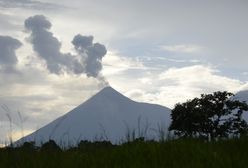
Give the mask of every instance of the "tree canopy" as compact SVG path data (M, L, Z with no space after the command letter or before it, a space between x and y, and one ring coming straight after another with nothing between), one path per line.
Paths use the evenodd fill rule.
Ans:
M244 102L237 100L233 99L233 94L225 91L221 92L219 91L212 94L202 94L200 98L195 98L184 103L178 103L172 111L171 115L172 121L168 131L173 131L177 136L182 137L198 137L206 139L210 138L211 140L221 138L227 138L231 136L239 136L248 133L248 125L246 121L242 117L243 112L248 110L248 105Z

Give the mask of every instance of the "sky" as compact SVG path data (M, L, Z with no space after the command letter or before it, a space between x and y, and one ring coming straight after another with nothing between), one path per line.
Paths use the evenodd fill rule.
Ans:
M11 134L16 139L37 129L69 111L89 98L105 86L109 85L130 98L137 101L160 104L172 108L175 104L198 96L203 93L209 93L221 90L225 90L235 93L239 91L248 89L248 48L248 0L153 0L128 0L124 1L118 0L62 0L58 1L52 0L0 0L0 127L0 142L5 143ZM10 126L10 118L12 122Z

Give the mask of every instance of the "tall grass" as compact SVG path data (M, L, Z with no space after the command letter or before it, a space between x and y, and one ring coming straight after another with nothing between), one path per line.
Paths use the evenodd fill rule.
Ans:
M196 139L184 139L170 140L161 142L151 141L134 141L118 145L113 145L108 142L92 142L84 141L79 146L65 150L59 150L51 148L52 149L43 150L30 147L8 148L0 149L0 167L25 168L40 168L47 167L45 168L55 167L64 168L71 167L75 168L80 167L85 167L89 168L94 167L117 167L115 168L124 167L132 168L136 167L147 168L145 167L154 168L158 167L185 168L190 168L194 167L205 168L233 168L231 167L240 168L245 168L248 164L248 138L222 140L215 142L208 142Z

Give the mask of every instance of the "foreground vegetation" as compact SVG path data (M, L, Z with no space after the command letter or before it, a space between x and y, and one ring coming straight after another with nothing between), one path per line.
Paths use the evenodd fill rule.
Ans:
M32 144L26 143L23 147L13 148L9 147L0 149L0 167L19 168L68 168L84 167L88 168L95 167L104 167L108 168L113 167L124 167L139 167L143 168L147 167L152 168L160 167L181 168L181 167L188 168L196 167L199 168L203 167L210 168L216 167L221 168L241 167L243 168L248 166L248 138L246 138L223 140L208 142L197 139L184 139L170 140L162 142L148 141L141 139L119 145L113 145L109 142L94 142L83 141L76 147L65 150L62 150L51 141L45 144L40 148L35 148Z

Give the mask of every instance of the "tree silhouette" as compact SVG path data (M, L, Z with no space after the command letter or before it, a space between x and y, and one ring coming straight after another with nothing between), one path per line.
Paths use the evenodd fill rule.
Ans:
M172 111L171 118L172 116L172 122L169 128L169 131L173 131L177 136L182 137L198 137L206 139L210 138L211 140L221 138L227 138L231 136L235 136L235 137L248 133L248 126L245 120L242 119L242 115L244 111L248 111L248 105L244 102L232 99L233 94L225 91L223 92L215 92L212 94L202 94L200 98L195 98L184 103L178 103Z

